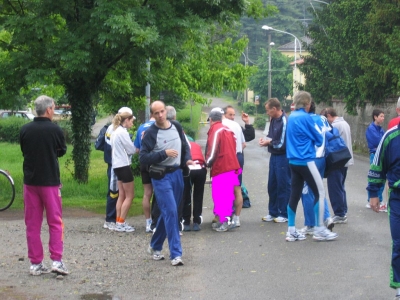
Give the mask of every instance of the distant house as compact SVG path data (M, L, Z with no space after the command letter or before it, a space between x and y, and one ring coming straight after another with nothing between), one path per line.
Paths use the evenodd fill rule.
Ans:
M305 84L305 78L297 67L297 65L301 64L305 61L301 58L308 55L308 52L303 50L304 45L308 45L312 43L312 41L308 36L304 36L300 38L302 43L301 48L301 54L300 51L300 46L298 40L295 47L295 41L290 42L279 47L278 46L278 50L283 54L289 57L293 57L294 61L289 64L293 67L293 94L297 92L296 83ZM296 58L295 56L296 53Z

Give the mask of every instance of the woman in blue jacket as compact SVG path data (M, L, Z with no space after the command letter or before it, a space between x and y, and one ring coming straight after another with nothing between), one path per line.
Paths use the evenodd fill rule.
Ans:
M310 94L304 91L300 91L294 95L295 110L289 115L287 130L287 149L286 151L291 171L291 193L288 206L288 231L286 235L286 240L291 242L306 239L305 235L297 231L295 227L296 209L302 193L304 182L306 182L313 192L314 196L314 210L316 225L313 235L313 239L321 241L326 240L332 240L337 238L337 234L332 232L325 227L322 219L323 213L322 206L324 202L325 192L321 176L315 163L316 155L316 147L320 147L324 141L319 126L315 124L314 120L309 114L312 99Z

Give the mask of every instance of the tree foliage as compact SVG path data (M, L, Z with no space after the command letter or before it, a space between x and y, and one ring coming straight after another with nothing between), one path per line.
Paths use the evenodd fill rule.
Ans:
M217 93L223 88L232 89L240 88L249 72L242 66L236 63L244 47L243 40L235 43L221 38L218 42L211 39L230 28L236 29L238 19L247 12L257 16L265 16L269 11L256 0L252 1L238 0L233 1L197 0L180 1L122 0L115 1L99 0L57 0L15 1L7 0L0 7L0 22L4 30L0 37L1 56L0 65L0 105L10 106L18 99L22 88L26 88L34 83L59 85L63 87L71 107L72 116L74 176L79 182L88 183L90 144L90 125L93 106L99 99L117 104L124 102L137 107L144 104L143 93L147 82L152 82L157 90L169 90L183 97L201 101L196 93L202 91ZM147 69L147 59L151 60L151 73Z
M347 111L351 114L356 114L357 105L363 106L366 101L370 101L374 104L381 103L392 94L396 94L398 90L399 74L397 65L399 56L398 43L399 5L391 1L355 0L337 0L315 11L315 23L309 27L309 35L313 41L307 50L312 54L305 58L305 62L300 68L306 77L306 85L300 88L310 91L318 103L320 101L328 102L333 98L343 99L346 104Z
M293 88L293 71L290 65L292 59L284 55L279 51L275 49L271 49L271 96L279 99L283 103L287 96L292 94ZM259 94L263 104L268 98L269 72L269 55L266 50L262 49L262 56L257 61L257 72L250 78L250 88L254 90L255 94ZM259 106L264 109L262 105Z

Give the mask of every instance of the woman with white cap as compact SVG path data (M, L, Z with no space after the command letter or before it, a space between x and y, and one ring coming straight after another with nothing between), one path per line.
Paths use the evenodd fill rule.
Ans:
M118 187L119 193L116 205L116 222L115 231L124 232L131 232L135 231L135 228L126 223L125 219L127 215L134 197L134 189L133 174L130 166L131 164L131 157L135 152L135 148L127 130L131 128L135 119L130 108L124 107L123 106L115 116L113 120L113 128L114 130L111 136L112 158L112 167L118 179Z

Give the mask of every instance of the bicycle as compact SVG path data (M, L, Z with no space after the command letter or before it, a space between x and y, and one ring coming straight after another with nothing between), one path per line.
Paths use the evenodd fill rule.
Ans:
M14 200L15 196L15 191L14 182L8 171L0 169L0 211L4 211L5 210L11 206Z

